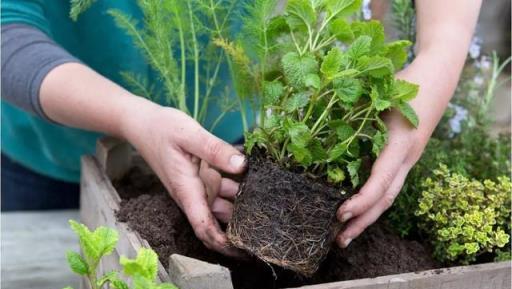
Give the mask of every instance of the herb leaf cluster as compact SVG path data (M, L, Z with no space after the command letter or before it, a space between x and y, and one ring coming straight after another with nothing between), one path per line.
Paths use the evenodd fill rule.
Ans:
M113 229L105 227L98 227L95 231L91 232L86 226L71 219L69 222L72 229L79 238L80 246L83 255L73 251L68 251L66 255L68 263L72 271L77 274L85 277L89 282L92 289L110 288L115 289L178 289L175 286L169 283L156 284L158 265L158 258L155 252L150 249L142 248L138 251L136 258L132 260L121 255L120 262L124 275L132 279L132 287L120 277L120 272L114 271L109 272L102 276L97 276L97 269L102 258L111 254L118 242L118 233ZM72 289L70 286L64 289Z
M282 13L276 13L277 0L257 0L246 7L243 19L244 27L236 42L219 41L243 73L234 74L237 83L252 83L253 94L261 97L255 102L258 106L260 125L254 131L246 133L246 149L249 154L256 148L263 150L275 161L286 167L300 169L314 176L324 178L335 184L350 180L354 187L360 183L359 171L364 158L378 155L387 141L387 129L381 117L382 112L397 108L413 127L418 125L418 118L408 102L415 97L418 91L418 85L394 78L394 73L406 62L409 41L386 42L383 27L378 21L358 21L355 16L360 9L361 0L289 0Z

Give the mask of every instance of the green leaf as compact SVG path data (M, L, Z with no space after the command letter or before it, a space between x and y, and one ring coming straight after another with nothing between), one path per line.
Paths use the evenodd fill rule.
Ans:
M286 7L285 13L287 22L292 29L302 29L306 27L312 27L316 23L317 15L310 1L308 0L289 0Z
M370 53L375 55L380 53L384 48L384 43L385 37L383 25L379 21L375 20L368 21L361 22L357 21L351 24L351 28L356 38L357 37L364 36L368 36L372 39L370 47Z
M70 17L73 21L77 21L80 14L81 14L91 7L96 1L97 0L71 0L70 3Z
M342 122L338 123L337 127L335 128L337 137L339 141L342 142L348 139L354 135L355 131L348 123L341 121Z
M395 99L399 99L402 101L406 102L411 100L415 98L418 92L419 88L419 86L415 84L408 82L404 80L398 80L398 79L394 81L393 88L393 94L392 98Z
M245 133L245 140L244 145L245 151L250 155L253 149L256 144L263 144L267 141L263 132L260 128L257 128L253 130L255 131Z
M361 165L361 160L359 159L351 162L347 165L347 169L349 173L351 180L352 184L354 188L358 186L360 180L359 179L359 169Z
M152 249L142 248L138 251L136 259L129 259L121 255L120 263L123 268L124 273L128 276L134 276L138 275L148 279L149 280L155 280L157 276L158 262L158 258L156 254Z
M327 10L329 16L333 16L341 14L342 15L349 15L352 13L359 11L362 3L362 0L326 0L325 2Z
M360 36L351 44L347 50L347 54L353 59L356 60L370 52L372 38L368 36Z
M393 66L397 69L401 69L406 62L407 62L408 56L408 48L413 44L409 41L405 40L401 40L397 41L386 44L385 49L386 53L383 55L388 58L392 60Z
M294 145L302 147L306 147L310 141L312 137L311 132L307 125L306 125L302 123L294 123L289 126L288 131L291 141Z
M383 111L389 108L390 108L392 103L390 101L378 98L372 102L376 110L379 111Z
M358 101L361 96L363 92L363 88L360 81L358 79L350 78L342 78L340 79L335 79L333 82L333 87L337 96L339 97L342 102L352 104Z
M67 287L62 288L64 289L75 289L73 287L67 286Z
M306 106L309 102L310 96L306 93L302 92L300 93L296 93L294 94L288 99L284 105L284 109L288 112L292 112L297 110Z
M305 81L305 85L306 87L310 87L315 89L319 89L320 87L321 82L320 77L316 74L308 74L306 77Z
M318 63L314 57L308 54L301 56L294 52L289 52L283 56L282 61L282 65L284 72L286 78L291 85L297 88L301 88L305 87L306 83L306 77L310 74L316 74L318 71Z
M69 265L72 271L80 275L85 275L89 274L89 267L87 263L82 257L81 255L77 253L72 251L68 251L66 254L66 258Z
M343 143L343 142L335 145L328 154L328 161L330 162L338 160L339 158L347 152L348 148L347 143Z
M313 162L321 162L327 159L328 156L326 151L321 142L318 138L315 138L311 140L309 146L308 144L308 149L311 153L312 154Z
M312 164L313 158L311 152L305 147L298 145L295 143L292 143L288 144L287 149L293 156L296 161L300 164L306 167Z
M159 285L155 288L158 289L179 289L179 288L172 284L168 283L163 283Z
M371 57L362 57L358 59L358 63L357 65L358 69L369 74L374 77L379 78L389 75L394 74L394 68L391 60L385 57L379 56L373 56Z
M265 106L269 106L278 104L280 98L284 91L284 87L282 83L277 80L275 80L271 82L265 81L264 84L263 90L264 100L264 104Z
M372 152L373 152L375 156L378 156L384 147L387 141L387 133L385 132L377 131L373 137L372 140Z
M327 170L328 180L333 183L341 183L345 178L345 174L343 170L336 166L329 166Z
M351 28L351 25L342 18L338 18L334 20L329 24L329 29L331 33L335 36L337 40L344 42L348 42L353 40L354 38L354 34Z
M343 61L342 56L343 58L343 54L339 48L335 47L333 47L327 54L324 58L320 68L320 71L328 78L332 78L340 69L341 65Z
M119 274L119 273L115 271L112 271L107 273L103 276L97 281L98 286L96 287L101 288L103 288L104 284L109 283L109 288L116 289L129 289L127 283L120 279Z
M398 104L398 108L404 117L416 128L417 128L419 124L419 120L417 115L413 108L406 102L401 102Z
M100 257L105 256L111 254L115 247L118 241L118 232L113 229L105 227L98 227L93 233L93 237L96 243L98 251Z
M81 248L85 255L87 259L95 262L99 261L100 257L99 251L96 245L96 241L89 229L84 225L77 222L73 220L70 220L69 223L72 230L76 233L79 238Z

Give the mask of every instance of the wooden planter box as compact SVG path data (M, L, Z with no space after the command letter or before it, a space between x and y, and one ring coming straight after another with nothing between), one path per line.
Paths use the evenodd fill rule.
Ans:
M131 231L125 223L121 223L116 220L115 213L119 208L121 199L112 184L112 180L119 178L133 166L145 166L140 157L136 155L128 144L112 138L104 138L98 142L96 156L83 156L81 164L82 171L81 182L81 206L80 210L82 222L92 228L102 225L115 228L119 231L119 243L113 254L105 258L99 266L100 273L112 270L119 270L118 260L120 255L134 257L138 248L150 246L137 232ZM313 289L390 289L394 288L409 289L506 289L511 288L511 261L505 262L456 267L362 279L329 283L299 287ZM160 282L172 282L182 289L228 289L232 288L229 270L225 267L178 255L170 256L169 268L165 268L159 263L158 277ZM82 288L89 288L87 284L83 282Z

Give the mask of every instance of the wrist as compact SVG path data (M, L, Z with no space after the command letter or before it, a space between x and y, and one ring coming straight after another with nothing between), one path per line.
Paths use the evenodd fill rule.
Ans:
M118 118L118 136L132 143L133 136L137 134L136 131L143 129L144 124L150 116L154 116L161 108L161 106L144 98L130 93L127 97L123 97L123 105Z

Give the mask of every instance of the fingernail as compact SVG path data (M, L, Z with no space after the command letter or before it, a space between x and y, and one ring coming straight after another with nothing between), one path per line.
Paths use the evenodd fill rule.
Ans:
M340 221L343 223L347 221L352 217L352 213L351 212L347 212L343 214Z
M243 165L245 162L245 157L244 157L241 155L233 155L232 157L231 155L230 162L231 166L235 169L240 169Z
M343 248L347 248L351 242L353 240L350 238L347 239L342 242L342 244Z

